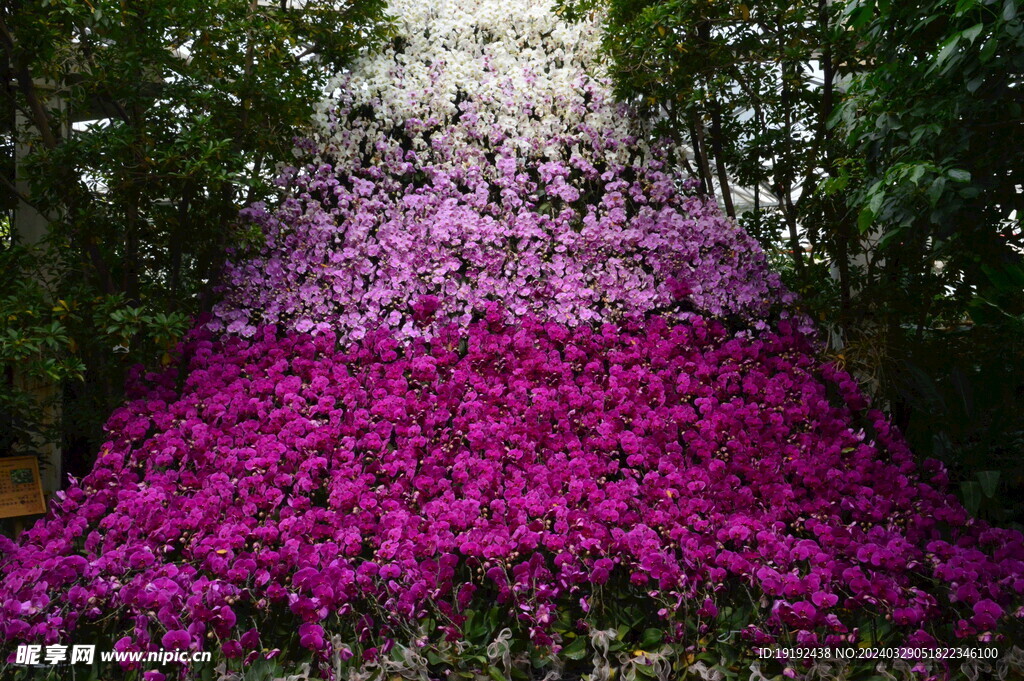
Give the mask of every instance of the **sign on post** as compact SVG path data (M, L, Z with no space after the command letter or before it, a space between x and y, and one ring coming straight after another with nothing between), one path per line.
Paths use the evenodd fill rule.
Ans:
M33 456L22 456L9 458L0 458L0 518L5 518L45 513L46 507L41 483L37 458Z

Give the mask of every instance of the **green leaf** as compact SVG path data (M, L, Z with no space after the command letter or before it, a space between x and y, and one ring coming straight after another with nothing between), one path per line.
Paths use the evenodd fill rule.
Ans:
M636 664L633 668L640 677L647 678L655 679L655 671L653 665L647 664Z
M998 42L995 36L991 36L986 42L979 53L979 59L982 63L986 63L990 61L994 55L998 46Z
M973 9L977 6L979 0L959 0L954 12L954 16L961 16Z
M974 41L980 34L984 27L984 23L978 23L961 32L961 36L973 45Z
M587 650L587 641L585 637L577 637L573 642L562 650L561 655L571 660L580 660L585 657Z
M885 198L885 192L880 187L880 183L873 188L869 194L869 200L867 208L871 211L873 215L877 215Z
M647 628L644 632L640 646L643 649L647 650L656 647L663 639L664 633L661 629L653 628Z
M1005 0L1002 15L1003 21L1009 22L1015 19L1017 14L1017 8L1018 0Z
M1002 292L1014 292L1024 288L1024 267L1017 265L1012 265L1004 264L1000 266L992 266L988 264L982 264L980 268L994 288Z
M491 632L497 631L499 622L500 622L501 612L498 607L494 607L487 611L486 618L490 633Z
M949 169L946 174L949 178L955 181L963 183L969 182L971 179L971 175L968 171L960 169Z
M848 24L852 29L857 30L862 28L872 20L872 12L869 6L861 4L856 4L847 12Z
M1002 268L1010 280L1018 287L1024 289L1024 265L1018 264L1003 263Z
M980 507L981 498L981 487L978 482L970 481L962 481L960 484L961 495L963 499L963 503L965 508L971 515L975 515Z
M876 246L879 250L883 250L889 246L894 241L901 239L906 225L899 225L885 232L878 241Z
M957 33L950 37L943 45L930 70L933 70L939 67L953 55L956 51L961 34Z
M990 499L994 498L997 490L1000 477L1000 471L996 470L991 470L987 471L979 471L976 475L979 481L981 489L985 497Z
M945 189L945 177L939 176L934 179L927 191L927 196L930 202L933 207L937 204Z

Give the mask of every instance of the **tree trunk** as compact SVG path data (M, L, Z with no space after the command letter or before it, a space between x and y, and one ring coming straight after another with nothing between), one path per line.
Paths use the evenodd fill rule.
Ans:
M725 211L730 218L735 218L736 214L734 209L724 156L722 138L720 105L717 101L712 104L711 113L712 117L711 138L712 149L716 160L716 168Z

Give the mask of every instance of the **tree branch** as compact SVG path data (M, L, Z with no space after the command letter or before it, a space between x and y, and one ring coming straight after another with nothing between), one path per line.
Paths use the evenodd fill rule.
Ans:
M2 16L0 16L0 41L7 53L20 89L27 101L33 124L39 131L44 145L50 149L56 148L59 143L59 138L53 132L51 119L38 95L34 80L28 67L16 53L16 44L14 38Z

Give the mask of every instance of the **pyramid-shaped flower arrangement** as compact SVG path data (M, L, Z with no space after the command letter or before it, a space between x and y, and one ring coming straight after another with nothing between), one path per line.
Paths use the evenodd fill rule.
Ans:
M1024 558L1022 536L974 521L946 490L941 467L920 468L881 412L869 409L854 380L821 359L815 338L755 242L677 172L675 149L657 145L611 97L597 61L595 25L563 23L543 2L395 2L400 31L392 47L357 64L322 107L298 168L283 169L280 207L251 206L244 215L265 235L260 248L233 256L223 278L222 301L182 346L179 367L134 378L129 401L108 420L109 436L92 473L59 495L47 517L15 543L0 538L0 635L8 644L104 641L121 651L184 648L213 650L237 670L275 659L310 660L324 677L399 672L432 679L458 668L509 674L588 668L598 676L616 665L666 674L749 660L755 646L995 645L1002 655L1019 628ZM150 681L178 674L154 668L143 675Z

